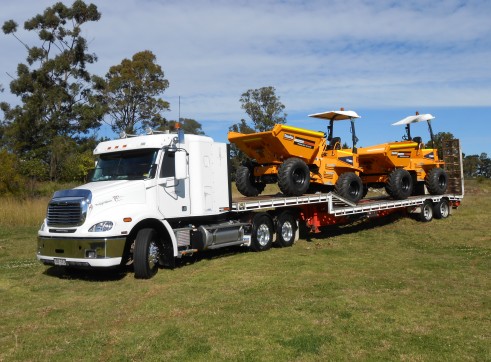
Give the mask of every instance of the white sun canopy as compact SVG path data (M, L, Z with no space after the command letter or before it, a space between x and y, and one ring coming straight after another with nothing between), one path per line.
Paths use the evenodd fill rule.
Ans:
M339 110L341 111L332 111L319 113L311 114L310 113L309 117L319 118L321 119L332 120L336 121L349 119L356 118L361 118L356 112L352 111L343 111Z
M409 116L397 122L392 124L393 125L404 125L414 123L431 120L435 118L435 117L430 114L420 114L422 115L417 115Z

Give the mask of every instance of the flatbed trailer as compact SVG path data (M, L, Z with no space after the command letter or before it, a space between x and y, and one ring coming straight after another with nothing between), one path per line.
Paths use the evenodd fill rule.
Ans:
M299 221L305 222L311 232L319 232L320 227L348 222L346 216L356 216L378 217L397 212L403 212L417 215L419 220L427 222L433 218L435 209L443 202L447 203L448 211L443 213L443 219L451 215L451 210L459 207L463 198L463 194L453 194L412 196L404 200L394 200L385 196L362 199L357 205L333 193L327 193L309 194L296 197L284 197L280 195L265 195L260 197L235 199L232 204L232 211L239 212L252 211L259 212L267 210L275 210L277 214L282 208L289 209L296 208L299 213ZM432 216L421 217L425 205L432 205ZM442 217L437 210L438 218Z
M248 247L254 251L266 251L274 245L281 247L292 246L300 236L300 227L303 223L310 232L318 232L324 226L349 223L364 217L374 218L397 212L416 214L421 221L448 217L452 209L459 206L464 194L461 153L457 140L446 153L454 159L454 165L446 160L446 166L453 167L454 179L449 176L449 193L437 196L429 195L411 197L405 200L395 200L382 197L364 199L356 204L334 193L319 193L294 196L274 195L233 199L227 146L206 136L162 134L101 142L94 152L99 158L96 169L89 183L70 190L57 191L49 203L46 217L38 233L37 259L47 265L77 268L105 268L132 264L136 278L152 278L160 267L174 267L177 259L199 252L236 245Z

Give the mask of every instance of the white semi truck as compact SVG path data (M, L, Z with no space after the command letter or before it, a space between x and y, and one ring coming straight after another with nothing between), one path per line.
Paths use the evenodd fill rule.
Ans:
M95 169L87 184L68 190L56 191L49 203L46 217L38 233L37 259L46 265L63 266L73 268L105 268L133 264L135 278L152 278L160 267L174 267L176 259L193 253L235 245L243 245L255 251L264 251L275 245L282 247L291 246L299 237L299 225L303 222L313 232L326 225L349 222L352 218L381 216L393 212L414 213L423 221L430 221L433 217L445 219L463 198L462 161L458 140L446 152L455 166L454 188L449 187L449 193L437 196L431 195L412 197L406 200L393 200L385 198L367 199L355 204L333 193L320 193L289 197L278 195L232 199L228 145L204 136L178 134L151 134L102 142L94 150L97 160Z

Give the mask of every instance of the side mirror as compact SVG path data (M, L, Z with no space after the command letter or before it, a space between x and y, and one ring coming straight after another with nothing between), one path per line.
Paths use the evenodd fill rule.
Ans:
M91 170L90 168L84 178L84 182L91 182L93 179L95 175L95 170L97 169L93 168Z
M187 154L185 150L179 150L175 152L175 178L178 180L182 180L187 178L188 177L188 173Z

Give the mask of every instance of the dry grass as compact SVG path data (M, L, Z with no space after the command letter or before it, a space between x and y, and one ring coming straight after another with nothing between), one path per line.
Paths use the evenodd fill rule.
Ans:
M24 199L8 198L0 198L0 227L16 227L20 226L29 227L35 226L39 227L43 221L46 213L46 210L50 197L44 197L42 198Z

